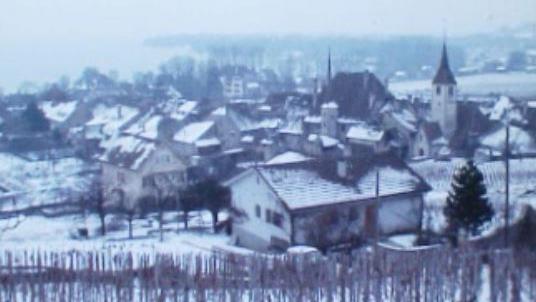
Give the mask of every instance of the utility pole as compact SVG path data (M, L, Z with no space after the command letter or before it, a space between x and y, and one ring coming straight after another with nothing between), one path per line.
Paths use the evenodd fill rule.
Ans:
M379 216L380 196L380 175L379 168L377 168L376 171L376 175L375 196L375 204L374 211L375 229L374 240L375 246L376 248L379 241L380 226L379 221Z
M509 230L508 232L509 224L509 189L510 167L509 161L510 149L510 140L509 142L510 134L510 123L509 116L507 116L506 127L506 137L504 154L505 164L505 222L505 226L504 241L505 247L508 247L508 236Z

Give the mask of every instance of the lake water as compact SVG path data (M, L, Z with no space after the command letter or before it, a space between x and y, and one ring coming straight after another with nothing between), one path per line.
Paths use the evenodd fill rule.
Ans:
M15 92L23 82L28 81L40 84L57 80L63 75L69 76L72 82L79 77L83 69L88 66L93 66L106 73L112 70L118 71L121 79L131 79L134 72L156 70L162 62L182 52L182 49L149 47L143 45L143 41L129 40L112 40L114 41L92 42L80 41L57 44L36 41L28 42L2 42L0 49L0 86L4 92Z

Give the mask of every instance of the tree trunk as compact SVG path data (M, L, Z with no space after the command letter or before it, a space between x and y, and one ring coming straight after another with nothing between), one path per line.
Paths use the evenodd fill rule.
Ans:
M216 233L216 226L218 222L218 211L211 211L213 223L213 232Z
M159 209L159 228L160 238L160 242L163 242L163 213L162 204Z
M132 214L128 214L128 218L129 232L129 239L133 239L133 235L132 224L133 216Z
M101 235L104 236L106 235L105 217L105 213L104 212L100 212L99 215L101 226Z
M188 217L189 211L183 211L184 217L184 226L185 230L188 230Z

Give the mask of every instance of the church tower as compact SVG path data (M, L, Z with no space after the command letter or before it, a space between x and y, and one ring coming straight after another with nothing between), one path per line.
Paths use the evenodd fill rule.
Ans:
M457 127L457 103L456 99L457 89L457 82L450 68L447 53L446 44L443 43L442 53L438 69L433 79L432 84L431 116L431 120L438 123L445 137L448 138L452 137Z

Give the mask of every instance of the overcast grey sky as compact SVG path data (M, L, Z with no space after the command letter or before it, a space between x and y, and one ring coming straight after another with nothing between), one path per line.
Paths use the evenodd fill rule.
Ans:
M536 22L536 0L323 0L119 0L0 0L0 39L18 40L23 39L55 39L76 36L83 39L115 37L144 37L164 34L209 32L228 33L335 33L355 34L410 33L441 34L444 23L451 34L481 31L491 28L525 22Z
M429 34L441 36L444 28L452 35L484 31L529 22L536 22L536 0L318 0L0 0L0 87L7 91L13 91L24 81L44 82L57 80L63 73L76 78L85 66L95 66L105 71L113 69L118 70L124 78L128 78L133 72L157 67L159 63L173 55L173 49L149 49L141 46L141 42L148 37L181 33L289 33L370 35L387 34Z

